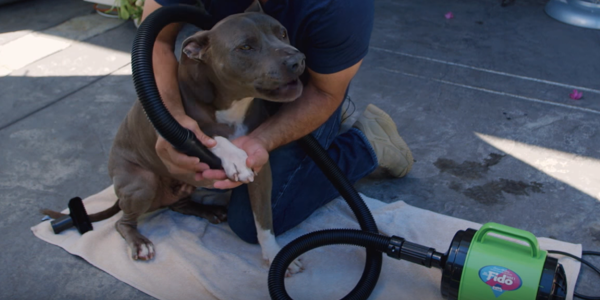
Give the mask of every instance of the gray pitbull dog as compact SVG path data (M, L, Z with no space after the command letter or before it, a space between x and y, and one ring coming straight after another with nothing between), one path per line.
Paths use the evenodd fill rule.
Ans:
M248 190L259 242L264 257L270 264L280 249L273 234L271 202L272 179L270 165L266 164L258 174L246 166L246 153L232 144L229 140L249 133L262 123L268 116L262 99L278 102L290 102L299 97L303 87L299 79L305 68L304 55L290 45L286 30L279 22L260 11L260 7L256 1L245 13L229 16L214 26L211 30L198 32L184 41L178 72L179 85L186 114L196 120L201 130L217 141L217 146L210 149L215 155L221 158L223 167L229 179L248 183ZM198 186L205 186L209 183L195 181L192 174L187 176L170 174L154 149L158 135L147 119L140 102L136 101L118 130L109 157L109 171L119 200L113 207L101 213L89 216L95 222L123 210L123 216L116 224L116 228L126 241L134 260L150 260L155 254L153 243L137 230L138 219L142 214L166 207L182 213L202 217L213 223L219 223L226 220L226 213L223 207L205 205L191 200L191 195ZM301 263L297 260L288 268L288 275L301 270ZM45 214L56 217L52 212L45 210Z

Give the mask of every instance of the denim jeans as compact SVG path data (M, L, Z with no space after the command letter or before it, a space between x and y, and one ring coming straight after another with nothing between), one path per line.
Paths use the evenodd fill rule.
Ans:
M316 210L338 196L338 192L312 160L307 155L295 141L271 152L269 160L271 165L273 181L272 190L272 207L274 231L275 235L283 233L299 224L307 218ZM330 156L338 165L352 183L371 173L378 165L377 158L369 142L360 130L353 128L339 135L341 112L341 105L330 118L321 126L311 133L327 151ZM257 236L256 227L249 199L247 185L243 185L233 189L228 210L228 221L231 228L240 238L249 243L257 243Z

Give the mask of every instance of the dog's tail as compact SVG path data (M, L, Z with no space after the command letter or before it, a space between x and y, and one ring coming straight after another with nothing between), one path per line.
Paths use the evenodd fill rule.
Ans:
M93 222L101 221L109 218L113 216L121 210L120 206L119 205L119 201L117 198L117 200L113 206L103 211L89 215L90 221ZM63 216L65 216L65 214L51 210L47 209L41 209L40 212L45 215L49 216L50 218L57 219Z

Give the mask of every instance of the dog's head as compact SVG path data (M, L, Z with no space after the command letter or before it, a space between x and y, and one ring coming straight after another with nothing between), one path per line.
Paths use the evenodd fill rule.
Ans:
M182 48L184 54L189 58L208 67L217 81L225 88L237 90L244 97L256 97L271 101L284 102L292 101L299 97L302 91L302 84L299 79L305 68L305 56L290 44L286 29L275 19L261 12L256 12L257 8L256 3L244 13L230 16L215 25L211 30L198 32L184 41Z

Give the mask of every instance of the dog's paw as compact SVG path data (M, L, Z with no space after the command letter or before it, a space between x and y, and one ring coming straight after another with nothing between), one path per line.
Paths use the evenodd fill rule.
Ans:
M153 243L149 240L145 238L137 241L130 248L131 253L131 257L135 260L140 260L145 261L150 260L154 258L155 254Z
M219 206L205 205L207 206L203 206L203 217L211 223L215 224L219 224L227 220L227 211L225 207Z
M117 230L126 241L130 256L134 260L142 260L144 261L153 259L155 255L154 246L152 242L138 231L135 224L132 225L131 222L126 222L121 219L115 224Z
M254 178L254 171L247 167L246 161L248 156L245 151L237 147L224 137L217 136L213 138L218 142L216 146L210 149L215 155L221 159L223 168L227 176L230 180L243 182L246 183L253 182Z
M297 258L289 264L286 271L285 276L286 277L290 277L294 274L299 273L303 270L304 270L303 265L300 258ZM271 255L263 253L263 256L269 263L270 266L278 252L278 251L273 255Z
M290 277L294 274L301 272L304 269L301 261L300 258L296 258L288 267L285 274L285 277Z
M268 261L269 265L271 264L281 249L281 248L276 241L274 236L268 231L264 231L258 234L258 239L262 249L263 258ZM297 273L302 272L303 268L300 258L296 258L295 260L291 262L286 271L285 277L289 277Z

